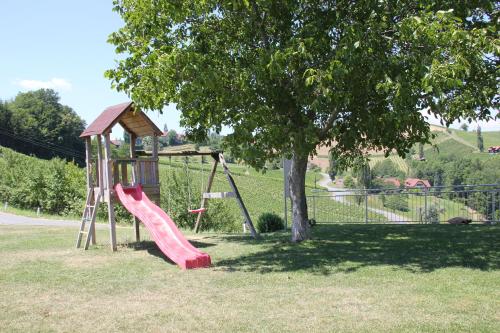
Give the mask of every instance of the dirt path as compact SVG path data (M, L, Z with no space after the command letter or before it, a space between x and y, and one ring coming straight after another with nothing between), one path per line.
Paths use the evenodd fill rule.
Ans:
M328 185L330 181L329 175L325 173L322 173L323 178L318 182L319 185L325 188L329 191L336 191L331 193L331 198L336 201L342 203L346 205L352 205L352 203L348 201L348 196L354 195L354 192L349 190L343 189L339 189ZM368 210L375 213L385 216L388 220L397 223L406 223L407 219L404 217L391 212L385 211L385 210L368 207Z

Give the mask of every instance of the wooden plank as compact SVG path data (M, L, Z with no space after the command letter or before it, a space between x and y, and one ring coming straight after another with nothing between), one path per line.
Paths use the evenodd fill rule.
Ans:
M209 192L211 189L216 172L218 164L218 160L214 160L214 163L207 183L206 192ZM197 232L198 232L201 225L202 215L203 215L203 211L199 212L197 218L194 229L196 233ZM205 208L207 204L207 198L202 198L200 208Z
M114 161L111 163L113 176L113 180L112 189L114 185L120 183L119 165L118 162Z
M105 156L105 161L106 161L105 165L107 169L106 171L107 179L106 179L108 191L107 192L108 212L108 216L110 232L110 243L112 251L117 251L116 236L116 223L114 213L114 208L109 189L113 188L112 187L112 182L110 170L110 166L112 162L111 157L110 138L110 134L109 132L105 134L105 150L104 148Z
M97 244L96 243L96 241L95 234L96 234L95 229L95 223L98 209L101 197L99 192L92 203L94 204L94 208L92 209L92 213L90 223L86 240L84 248L86 251L89 247L91 240L93 245Z
M241 212L245 219L247 225L250 229L251 234L253 238L257 239L258 235L254 227L248 212L235 183L233 178L230 173L224 158L222 152L219 156L219 160L222 166L231 188L234 193L235 193Z
M152 183L154 184L158 184L159 182L159 170L158 151L159 145L158 136L154 134L153 139L153 145L152 158L156 160L152 163Z
M129 133L130 135L130 157L131 159L135 159L136 157L136 146L135 148L136 140L137 138L135 134L131 133ZM134 162L130 161L132 162L131 168L132 175L131 184L134 185L136 184L137 180L136 176L136 172L135 161Z
M124 186L129 184L128 181L128 177L127 162L121 162L121 182Z
M233 192L218 192L206 193L207 192L203 193L203 198L206 199L214 199L231 198L235 198L236 196L237 195Z
M102 137L101 135L97 135L97 157L96 166L98 166L98 186L102 196L104 188L103 181L104 176L103 173L103 167L102 146Z
M76 244L76 248L80 247L82 237L82 233L85 229L86 222L88 214L88 205L90 204L91 198L93 194L91 189L88 189L87 194L85 206L82 216L81 221L80 227L77 238Z
M87 180L87 189L89 189L93 187L92 171L92 160L91 141L91 137L87 137L85 138L86 162L87 168L86 172Z

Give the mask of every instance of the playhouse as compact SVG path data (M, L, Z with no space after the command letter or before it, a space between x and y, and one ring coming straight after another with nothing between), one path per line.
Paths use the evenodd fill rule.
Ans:
M139 220L143 223L162 252L183 268L208 267L211 261L209 255L197 249L184 237L170 217L160 207L159 156L190 156L209 155L215 160L208 180L206 190L203 194L200 208L188 210L191 214L198 214L195 230L198 231L208 199L236 197L247 227L250 229L253 237L257 237L255 229L221 152L203 152L191 151L158 153L158 138L163 132L140 110L131 101L106 108L79 136L85 140L86 150L87 178L87 195L80 228L77 237L76 248L80 247L85 236L84 248L88 249L91 243L96 244L95 222L98 208L101 203L107 204L111 250L116 251L117 247L114 204L122 204L134 217L134 226L135 240L140 241ZM130 136L130 149L128 158L112 158L110 133L115 124L120 124ZM233 192L223 192L209 193L218 164L222 165L224 172ZM136 139L151 135L153 143L151 152L137 152L135 145ZM97 154L93 155L93 142L96 146Z

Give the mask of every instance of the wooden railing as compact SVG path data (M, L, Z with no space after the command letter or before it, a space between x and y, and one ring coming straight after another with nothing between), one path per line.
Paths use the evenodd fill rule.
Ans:
M156 186L159 184L158 165L158 158L138 158L134 159L130 158L125 158L123 159L116 159L112 161L112 173L113 185L119 183L125 186L131 186L139 183L143 186Z
M109 163L111 164L110 171L112 174L112 182L113 186L118 183L120 183L125 186L132 186L138 183L145 187L158 186L159 184L158 163L158 159L150 158L137 158L135 159L127 158L121 159L114 159ZM99 169L101 166L97 163L95 159L92 159L87 167L88 167L91 186L99 187ZM102 179L104 190L106 187L106 176L103 174Z

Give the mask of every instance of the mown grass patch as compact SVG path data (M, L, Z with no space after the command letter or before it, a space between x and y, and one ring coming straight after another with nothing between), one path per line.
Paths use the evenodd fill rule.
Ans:
M468 225L318 225L314 230L313 240L298 244L288 243L289 233L264 234L261 241L252 240L249 236L207 233L199 235L186 232L194 244L211 255L214 265L208 269L182 271L165 258L148 239L140 243L129 242L133 230L125 228L118 229L119 251L112 253L106 244L97 246L88 251L74 249L75 228L0 226L0 326L3 331L93 331L126 332L130 331L203 332L430 332L442 331L496 332L500 326L500 319L497 314L500 303L500 228L494 226ZM106 230L98 230L98 241L106 243L108 236Z

